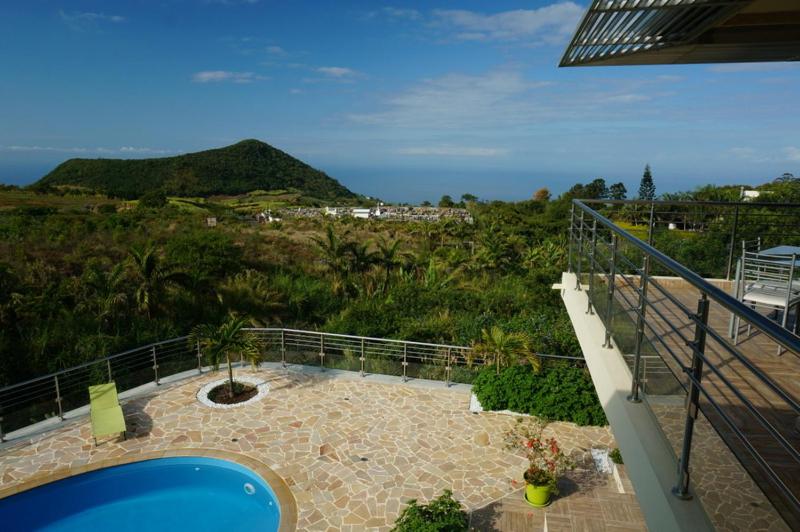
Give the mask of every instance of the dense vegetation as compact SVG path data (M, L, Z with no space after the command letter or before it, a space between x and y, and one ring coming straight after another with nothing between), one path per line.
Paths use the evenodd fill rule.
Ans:
M7 384L154 341L186 334L199 324L220 324L231 311L252 316L257 323L384 337L465 345L481 340L482 331L496 325L508 332L526 332L533 351L569 355L578 354L579 348L556 291L550 288L565 266L565 231L569 202L470 203L477 223L405 223L356 220L285 219L282 223L260 224L241 218L223 205L204 205L215 211L219 225L207 228L204 215L171 204L161 207L116 208L105 202L95 208L15 207L0 212L0 384Z
M239 205L207 200L149 198L135 206L99 196L34 194L13 189L0 191L0 386L158 340L186 334L199 324L221 324L231 312L252 317L256 323L371 336L484 347L497 339L495 328L508 339L519 332L532 352L560 355L580 355L580 349L557 292L550 288L566 267L567 227L573 191L553 200L545 189L537 192L532 200L515 203L475 201L471 195L461 197L475 218L475 224L371 221L349 218L330 220L300 218L260 225L238 214ZM655 244L698 271L716 271L725 263L723 217L711 215L700 231L661 231ZM609 208L607 214L641 232L639 211ZM769 198L793 199L800 186L797 180L775 183ZM769 232L770 219L740 220L740 231L755 227ZM205 218L212 212L218 219L217 227L206 227ZM717 189L698 189L700 200ZM600 189L594 180L582 189Z
M567 421L582 425L607 425L607 420L600 404L587 369L559 362L547 362L539 372L528 365L507 366L498 373L493 368L487 367L478 375L473 384L473 390L481 404L486 410L510 410L515 412L528 414L551 421Z
M79 186L114 196L128 199L137 198L149 191L159 191L164 194L176 196L207 196L221 194L235 195L257 190L295 189L308 196L327 200L353 198L354 194L328 175L265 143L255 140L244 140L231 146L171 157L144 159L71 159L61 164L34 185L40 189L62 185Z

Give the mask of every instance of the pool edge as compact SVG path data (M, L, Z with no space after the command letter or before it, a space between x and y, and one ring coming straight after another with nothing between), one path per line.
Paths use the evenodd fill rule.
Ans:
M183 448L141 452L130 452L121 456L97 461L74 467L60 468L47 473L37 474L22 483L0 490L0 499L2 499L60 480L109 467L134 463L161 458L182 457L200 457L227 460L248 468L263 479L271 488L280 506L280 515L279 532L295 532L297 528L297 506L295 498L285 480L264 463L252 457L228 451L203 448Z

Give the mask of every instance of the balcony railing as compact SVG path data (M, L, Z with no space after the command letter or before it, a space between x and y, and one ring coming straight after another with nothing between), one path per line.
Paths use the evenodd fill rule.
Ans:
M742 217L799 217L800 206L751 204L691 204L684 202L611 202L574 200L570 228L569 270L577 276L575 289L587 291L587 314L596 314L605 325L604 347L616 346L627 359L632 376L629 400L650 407L675 451L676 478L673 493L679 497L689 497L690 471L701 471L705 467L703 454L713 447L713 443L696 440L696 423L708 423L791 527L800 523L800 440L796 429L800 413L800 403L794 392L800 375L800 338L768 317L757 312L730 295L731 282L707 279L653 246L659 222L663 230L698 231L714 224L730 224L727 242L730 251L717 258L717 267L726 275L733 268L738 239L744 238ZM765 230L765 238L791 239L800 225ZM735 320L739 327L750 328L750 335L735 340L729 325ZM678 224L682 219L686 225L682 229L668 224ZM706 234L710 246L719 244ZM694 244L701 248L704 241L699 239ZM644 359L654 370L644 368Z
M69 412L88 404L88 386L114 380L120 393L150 383L159 384L162 379L187 372L204 373L210 363L196 344L192 345L188 337L184 336L143 346L23 382L0 388L0 441L4 441L8 433L51 418L65 419ZM415 378L442 381L448 386L452 383L470 383L485 363L470 347L376 338L280 328L248 328L263 341L262 361L293 365L317 366L322 369L340 369L359 372L362 377L371 374L394 375L406 380ZM542 354L544 358L580 360L579 358Z

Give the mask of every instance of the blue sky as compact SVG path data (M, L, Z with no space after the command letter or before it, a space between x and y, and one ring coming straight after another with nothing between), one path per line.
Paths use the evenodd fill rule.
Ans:
M534 1L344 2L291 2L272 0L51 1L21 0L0 6L0 182L28 183L69 157L154 157L222 146L244 138L259 138L324 170L355 191L396 201L418 201L469 192L488 199L524 199L544 185L559 193L576 182L601 177L636 189L644 164L650 162L659 192L691 188L706 183L760 183L788 171L800 175L800 69L791 63L558 69L556 63L588 2Z

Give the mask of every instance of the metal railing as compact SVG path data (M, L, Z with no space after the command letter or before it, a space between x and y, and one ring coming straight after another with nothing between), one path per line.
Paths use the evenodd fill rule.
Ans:
M800 416L800 401L789 391L800 374L800 338L768 317L757 312L730 295L720 286L725 281L711 282L652 246L660 206L667 203L641 202L637 205L640 218L638 228L645 240L636 237L593 207L605 208L605 203L574 200L571 214L568 270L576 274L576 290L587 290L587 313L596 313L605 325L604 347L617 346L629 362L632 375L630 401L637 403L649 396L641 390L645 377L644 358L658 356L669 370L669 375L649 375L650 379L670 380L661 387L684 399L683 430L665 427L665 433L679 433L681 442L674 442L677 474L674 491L677 497L688 497L691 455L698 411L702 413L788 523L795 524L800 518L800 440L794 426ZM728 332L728 316L757 332L743 342L736 343ZM763 368L783 363L788 370L768 371ZM786 351L777 361L775 345ZM731 246L740 235L733 231Z
M188 371L203 372L210 363L197 344L190 344L189 337L183 336L136 348L43 376L0 388L0 442L9 433L50 418L64 419L65 413L88 404L88 386L114 380L120 393L148 383L160 384L161 379ZM248 332L257 335L262 341L262 361L280 363L285 367L289 365L311 365L326 369L341 369L359 372L363 376L370 374L397 375L405 380L416 378L443 381L448 386L452 383L471 383L486 361L469 347L357 336L280 328L247 328ZM542 354L542 358L580 360L580 358Z
M620 224L627 224L633 229L642 230L639 234L644 241L646 232L649 244L692 270L708 277L732 279L735 268L735 260L741 252L741 241L757 242L762 249L781 244L791 244L800 245L800 204L786 203L704 201L676 201L662 200L652 201L630 200L581 200L581 202ZM705 246L700 249L691 245L694 236L712 232L716 237L711 241L704 241Z

